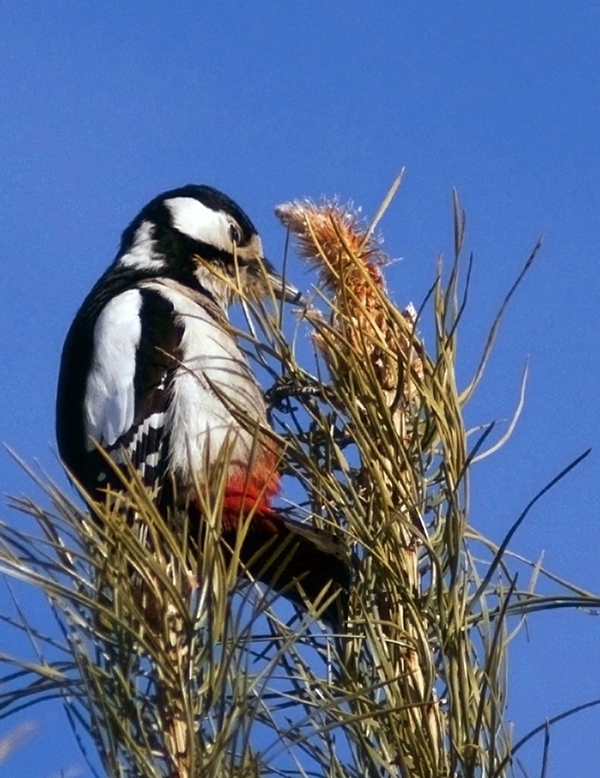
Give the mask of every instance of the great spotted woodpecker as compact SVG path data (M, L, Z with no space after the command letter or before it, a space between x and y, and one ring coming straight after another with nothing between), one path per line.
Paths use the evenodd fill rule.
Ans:
M163 193L147 204L124 232L116 259L95 285L75 317L63 348L57 395L57 437L60 454L71 474L91 495L101 499L108 486L119 489L121 485L98 446L120 467L132 463L164 509L174 497L189 510L192 537L202 530L202 509L196 491L199 484L210 484L212 468L226 456L229 462L222 504L222 533L226 548L234 547L239 520L250 517L240 556L252 574L297 604L317 599L326 587L341 594L323 614L328 621L338 624L339 608L349 583L349 568L345 550L335 536L288 520L270 505L280 486L274 447L257 439L256 429L267 424L263 394L228 322L227 311L236 296L236 287L252 297L272 293L280 299L298 302L299 292L284 283L263 254L260 237L244 211L223 193L206 186L190 185ZM276 558L277 544L284 544L280 558Z

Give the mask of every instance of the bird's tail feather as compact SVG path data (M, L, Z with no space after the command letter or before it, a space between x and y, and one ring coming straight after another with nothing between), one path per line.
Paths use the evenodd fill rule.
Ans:
M254 515L245 531L240 547L240 560L250 575L303 609L316 609L322 619L336 630L340 629L346 617L348 590L351 579L350 554L347 546L341 538L327 531L315 529L286 519L272 509ZM236 547L236 530L223 533L226 544L232 548Z

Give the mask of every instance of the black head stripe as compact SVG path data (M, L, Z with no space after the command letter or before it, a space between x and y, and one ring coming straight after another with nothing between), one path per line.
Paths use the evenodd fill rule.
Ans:
M196 199L208 208L217 211L222 211L231 215L239 225L243 233L244 243L248 243L256 233L254 225L247 215L236 202L223 193L209 186L190 184L179 188L166 191L156 197L142 209L138 215L122 234L120 254L125 252L132 245L136 233L143 221L149 221L156 225L156 236L160 239L171 226L170 214L164 204L166 200L181 197L187 197Z

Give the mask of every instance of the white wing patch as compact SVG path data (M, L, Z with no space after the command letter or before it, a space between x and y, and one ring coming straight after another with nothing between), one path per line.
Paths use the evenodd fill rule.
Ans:
M176 197L165 200L165 205L171 212L173 225L179 232L192 238L228 252L232 252L233 245L229 230L230 222L224 212L210 209L194 198L184 197Z
M136 352L141 336L141 322L139 314L142 302L140 290L127 290L110 301L99 315L94 330L94 355L86 386L85 407L85 432L95 441L105 447L111 445L133 425L135 408L134 381L136 365ZM93 450L93 441L89 440L87 444L88 450Z

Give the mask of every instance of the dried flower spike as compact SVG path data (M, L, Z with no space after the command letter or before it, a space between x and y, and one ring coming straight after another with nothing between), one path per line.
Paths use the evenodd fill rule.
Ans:
M345 283L354 288L359 280L359 271L357 261L362 264L367 273L374 283L383 289L384 282L380 267L388 260L381 250L381 242L378 237L368 232L355 209L349 205L343 207L335 201L325 201L319 206L308 199L283 204L276 207L275 213L284 225L297 236L299 254L318 266L320 278L324 286L334 293L340 288L340 283Z
M415 351L411 333L400 326L390 315L382 268L389 260L381 248L381 239L363 225L356 210L350 206L343 206L335 201L325 201L319 206L308 199L280 205L274 210L282 222L297 237L299 253L318 267L320 280L324 287L333 294L333 325L343 340L362 359L367 358L373 367L382 388L390 393L390 399L397 396L398 385L408 365L417 376L422 377L422 363ZM333 355L322 334L317 334L316 341L332 369L336 372ZM417 318L411 306L402 315L413 328ZM405 394L413 398L414 394L412 383L405 378Z

